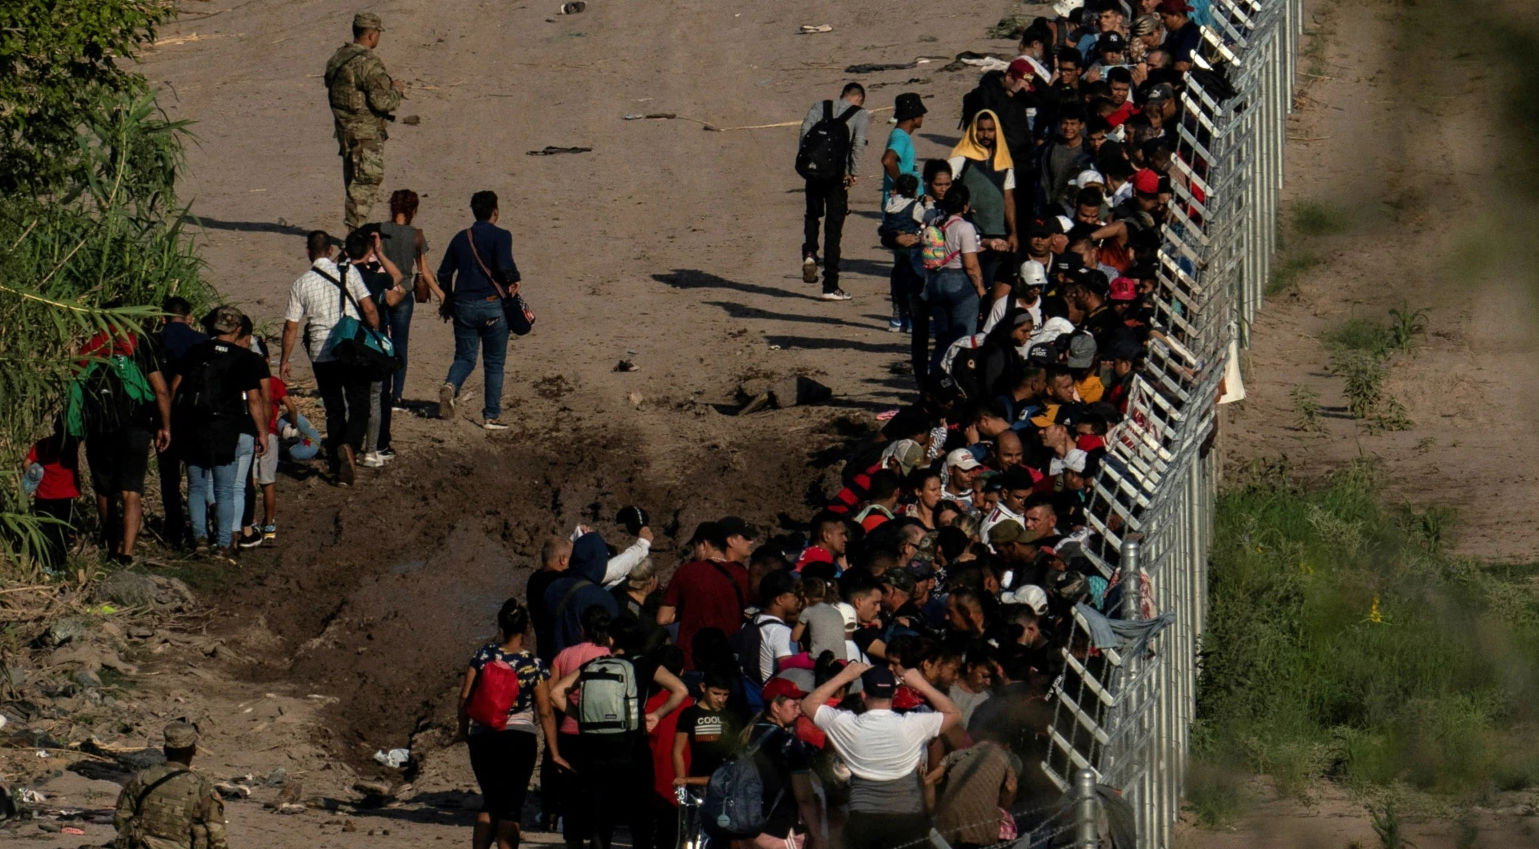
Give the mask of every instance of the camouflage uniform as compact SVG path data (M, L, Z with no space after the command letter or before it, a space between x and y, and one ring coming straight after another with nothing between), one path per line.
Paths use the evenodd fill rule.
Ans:
M346 193L345 220L350 231L366 223L380 190L383 179L383 143L389 137L386 128L401 100L401 93L392 88L392 80L380 59L369 48L350 42L339 48L328 63L324 75L343 164L343 176ZM380 29L378 16L361 12L353 21L356 28Z
M112 845L115 849L228 849L225 830L225 814L222 801L209 779L190 771L185 764L172 762L144 770L130 780L121 793L117 802L114 820L117 836ZM196 733L189 724L175 721L166 727L166 745L171 748L188 748L196 744Z

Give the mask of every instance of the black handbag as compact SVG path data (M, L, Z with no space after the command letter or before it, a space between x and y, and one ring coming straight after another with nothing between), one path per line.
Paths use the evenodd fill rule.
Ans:
M517 336L524 336L531 332L536 316L518 289L516 284L511 293L493 274L481 258L474 244L471 232L467 227L465 234L473 256L482 271L499 295L509 329Z

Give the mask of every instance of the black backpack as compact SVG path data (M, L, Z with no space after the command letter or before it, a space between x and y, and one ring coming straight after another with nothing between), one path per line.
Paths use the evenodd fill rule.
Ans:
M205 353L200 351L197 356L184 358L180 370L181 381L176 398L176 411L186 422L195 424L234 423L248 409L240 397L240 390L233 387L229 376L237 355L235 349L229 343L214 341Z
M859 109L852 105L836 118L833 113L834 102L826 99L823 103L823 118L813 126L801 140L795 163L796 172L807 180L832 181L841 179L845 176L851 144L848 122Z

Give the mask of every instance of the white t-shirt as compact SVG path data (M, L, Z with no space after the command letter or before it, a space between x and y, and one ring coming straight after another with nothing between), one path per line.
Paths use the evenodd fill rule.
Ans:
M956 156L948 159L948 162L951 168L953 176L960 175L967 160L964 156ZM1009 190L1013 191L1016 187L1015 171L1013 167L1006 170L1006 174L1001 188L1004 190Z
M791 640L792 628L776 617L762 613L756 620L760 629L761 642L759 663L761 680L767 681L776 674L776 660L794 654Z
M944 223L945 243L945 253L952 258L941 267L959 269L963 267L962 254L970 253L975 254L980 251L979 235L973 224L961 218L953 218Z
M939 735L946 716L938 712L916 712L900 715L890 710L869 710L861 715L824 705L819 707L813 718L814 724L825 733L854 775L870 781L893 781L913 775L928 742Z

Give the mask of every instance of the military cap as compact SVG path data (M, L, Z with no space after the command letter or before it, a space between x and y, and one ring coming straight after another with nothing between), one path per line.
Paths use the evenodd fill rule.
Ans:
M1014 520L1007 519L996 524L991 527L988 534L990 544L996 546L1017 542L1025 544L1033 542L1037 539L1037 534L1025 529L1022 524Z
M360 12L354 15L353 24L353 28L360 30L374 30L383 31L382 20L377 14L370 12Z
M878 579L880 584L887 586L902 592L912 593L916 585L916 580L913 574L906 569L894 568L887 571Z
M165 747L175 749L185 749L193 747L198 741L198 734L194 725L184 721L174 721L165 726L163 733Z

